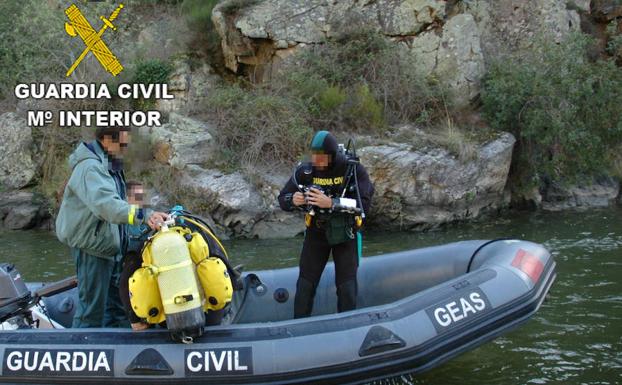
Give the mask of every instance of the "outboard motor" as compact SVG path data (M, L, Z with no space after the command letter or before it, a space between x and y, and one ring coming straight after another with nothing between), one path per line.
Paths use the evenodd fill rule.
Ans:
M29 327L26 321L30 320L30 314L28 310L33 300L31 293L26 286L22 279L20 274L13 264L5 263L0 263L0 323L4 322L14 317L22 315L21 322L17 322L17 327Z

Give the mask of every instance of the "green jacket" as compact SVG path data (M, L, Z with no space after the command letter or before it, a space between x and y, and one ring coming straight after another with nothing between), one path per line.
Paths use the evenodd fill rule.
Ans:
M122 176L114 178L111 163L98 142L94 141L88 145L82 142L69 158L69 164L72 169L72 174L65 188L62 202L56 222L56 233L59 240L71 247L79 249L90 255L111 259L122 252L122 234L125 230L123 224L141 224L144 218L142 212L124 200L125 186Z

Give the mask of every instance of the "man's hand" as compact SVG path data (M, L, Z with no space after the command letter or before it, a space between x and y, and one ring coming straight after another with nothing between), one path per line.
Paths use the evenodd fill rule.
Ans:
M304 195L300 192L295 192L292 196L292 203L296 206L300 206L306 203Z
M306 195L307 197L307 203L314 205L320 208L332 208L332 199L324 194L319 190L312 187Z
M149 218L147 223L150 228L154 230L158 230L160 228L164 221L168 220L168 214L162 212L158 212L154 211Z

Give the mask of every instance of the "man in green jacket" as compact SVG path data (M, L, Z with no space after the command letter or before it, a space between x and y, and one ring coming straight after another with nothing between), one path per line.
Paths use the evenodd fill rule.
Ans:
M96 140L89 143L80 143L69 159L72 174L65 188L59 213L56 222L56 231L58 239L69 246L76 263L78 282L79 303L74 316L73 327L113 327L127 324L124 310L118 294L118 282L120 271L121 256L127 241L127 225L137 225L145 222L147 216L141 208L130 204L126 201L125 182L122 166L122 159L130 140L130 136L127 128L109 127L96 130ZM155 230L166 218L166 213L152 212L147 221L148 225Z

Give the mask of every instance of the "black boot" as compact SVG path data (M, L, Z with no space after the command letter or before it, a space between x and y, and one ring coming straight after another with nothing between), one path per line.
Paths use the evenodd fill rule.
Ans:
M296 287L296 291L294 303L294 318L300 318L307 317L311 314L313 306L313 302L315 294L316 289L316 285L302 277L299 277L297 283Z
M337 288L338 306L338 312L350 311L356 309L357 287L357 282L354 278L354 280L347 281L341 284Z

